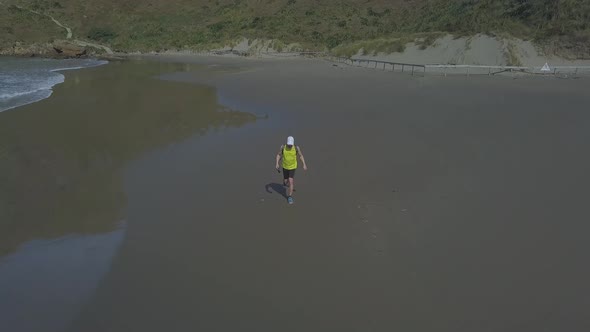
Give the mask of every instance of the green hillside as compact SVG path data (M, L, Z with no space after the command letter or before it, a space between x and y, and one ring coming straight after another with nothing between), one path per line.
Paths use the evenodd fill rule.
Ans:
M119 0L4 0L4 11L0 16L0 39L4 43L17 40L29 42L63 38L58 28L42 29L37 33L25 32L34 28L30 26L31 18L9 4L18 4L53 16L74 29L74 37L94 40L111 46L118 51L138 51L208 48L227 44L242 37L272 39L285 43L298 43L307 49L329 49L356 41L428 33L452 33L456 35L469 35L477 33L508 35L525 39L533 39L542 44L551 43L581 56L588 54L590 41L590 1L586 0L331 0L151 0L131 1ZM44 19L39 25L52 22Z

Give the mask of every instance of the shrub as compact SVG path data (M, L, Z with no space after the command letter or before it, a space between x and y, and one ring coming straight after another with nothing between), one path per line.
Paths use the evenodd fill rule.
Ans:
M104 28L106 27L100 28L96 27L90 29L87 36L89 39L98 41L103 42L108 42L117 37L117 35L114 31L109 28Z

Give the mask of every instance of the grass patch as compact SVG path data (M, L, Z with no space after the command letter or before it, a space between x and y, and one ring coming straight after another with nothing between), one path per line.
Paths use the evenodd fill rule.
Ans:
M421 33L415 34L399 35L389 38L381 38L370 40L358 41L341 45L331 50L331 53L337 56L350 57L360 53L365 56L370 55L400 53L405 51L407 44L414 42L419 48L423 50L433 45L439 37L443 37L445 33L437 32L431 33Z
M2 27L0 29L0 47L12 47L16 42L33 43L41 43L50 42L56 39L62 38L65 36L62 28L56 26L49 18L23 10L11 5L0 5L0 23Z
M507 42L506 48L504 52L504 56L506 60L508 66L522 66L522 63L518 55L518 52L515 45L511 42Z
M270 47L274 50L278 52L288 51L287 50L287 45L283 42L279 40L275 40L271 42Z
M433 33L427 33L417 37L415 41L416 44L420 50L424 50L431 46L433 46L437 39L443 37L445 33L435 32Z
M89 39L94 40L101 42L109 42L114 39L117 35L111 28L104 28L94 27L96 28L91 28L87 36Z
M407 43L413 41L413 39L406 37L397 37L399 38L384 39L384 38L365 41L359 41L339 46L333 49L332 52L334 55L348 57L352 57L360 51L362 55L375 55L379 53L389 54L404 51Z

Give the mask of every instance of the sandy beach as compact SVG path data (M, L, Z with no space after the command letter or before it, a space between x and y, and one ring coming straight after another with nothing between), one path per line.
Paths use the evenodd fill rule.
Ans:
M589 79L482 77L423 77L340 66L322 60L160 56L65 73L65 83L56 86L50 99L0 113L0 160L2 209L0 239L0 331L428 331L584 331L589 329L590 269L586 263L590 214L586 207L590 162ZM297 170L295 204L288 206L274 163L275 154L290 134L304 152L310 170ZM35 254L72 238L83 240L57 255L62 265L72 264L48 279L41 276L56 267L38 263ZM84 244L84 236L117 233L118 240L102 244L98 238ZM71 258L70 252L79 252L80 259ZM42 290L56 284L51 293Z

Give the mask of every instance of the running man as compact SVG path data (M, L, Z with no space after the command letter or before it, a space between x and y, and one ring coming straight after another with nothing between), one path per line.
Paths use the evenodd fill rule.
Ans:
M287 139L287 145L282 145L276 157L276 169L280 172L279 162L282 158L283 178L283 185L289 187L288 196L288 200L289 204L293 204L293 199L292 197L294 189L294 176L298 165L297 162L297 155L300 159L303 164L303 169L307 170L306 163L304 157L300 148L294 144L294 139L291 135Z

